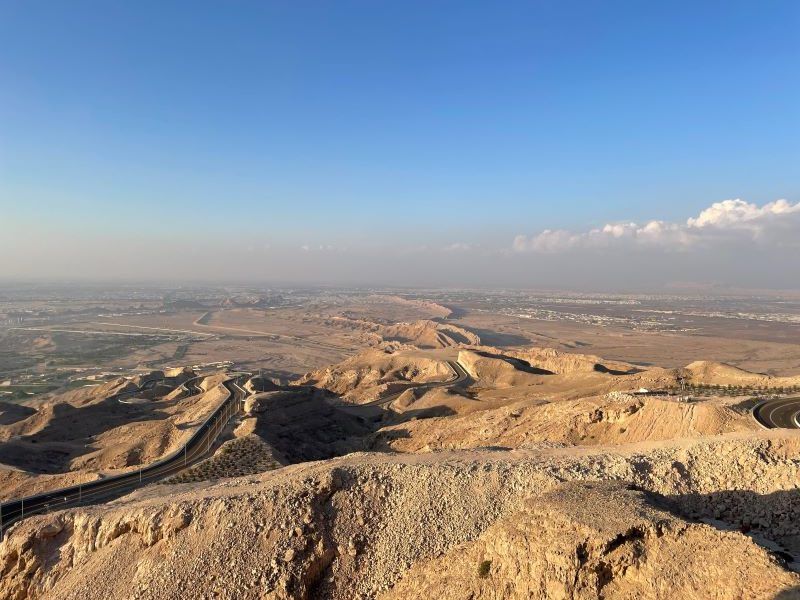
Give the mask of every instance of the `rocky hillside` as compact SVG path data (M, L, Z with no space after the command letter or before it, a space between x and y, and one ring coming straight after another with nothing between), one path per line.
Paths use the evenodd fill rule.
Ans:
M770 388L791 387L800 386L800 376L779 377L750 372L727 364L710 361L695 361L684 368L691 382L703 384L726 386L742 386Z
M633 365L618 361L610 361L594 355L563 352L553 348L537 347L532 347L524 350L506 351L506 354L525 361L532 366L560 374L567 374L591 372L597 372L621 374L633 372L638 369Z
M385 341L412 345L421 348L444 348L480 344L480 338L475 334L461 327L451 324L435 322L428 320L423 320L409 323L402 323L380 327L378 332Z
M717 599L766 598L783 589L797 585L798 577L785 571L772 557L738 533L719 531L705 524L691 523L675 516L661 499L636 490L621 483L569 483L541 496L523 502L519 511L496 521L478 539L455 547L440 557L414 565L381 599L438 598L444 600L470 598L586 599L609 598L656 598L707 599L711 589ZM720 575L729 572L737 574L721 585Z
M381 350L366 350L336 365L310 373L294 383L301 385L311 385L325 389L341 396L343 400L355 403L361 403L373 400L388 391L401 391L407 384L443 381L453 377L453 372L445 361L413 351L390 352Z
M190 370L177 369L169 373L155 372L131 379L121 379L103 385L55 396L8 424L0 424L0 442L4 445L0 459L0 498L14 498L98 478L100 473L109 474L151 463L176 449L188 438L195 427L213 411L228 393L221 384L228 376L223 373L207 377L198 383L206 392L190 396L180 385L192 374ZM123 392L131 392L130 402L122 402L114 395ZM141 388L153 380L163 383L163 397L158 396L159 388L156 384Z
M695 398L627 393L640 388L675 385L679 371L607 362L590 355L569 355L536 348L505 352L483 347L448 349L369 350L284 387L265 380L252 383L243 418L215 455L164 484L151 486L108 504L32 517L16 525L0 544L0 598L172 600L185 597L264 600L382 598L654 598L768 598L798 598L800 578L784 560L800 555L800 432L760 430L753 421L742 398ZM203 415L202 397L176 400L182 410L163 422L186 430ZM449 363L457 358L467 375L456 377ZM389 407L368 402L393 393Z
M531 447L546 442L567 445L627 444L636 442L693 438L736 431L757 431L759 426L747 413L733 408L719 400L689 403L667 398L636 396L613 392L608 395L577 400L543 403L536 401L521 401L495 408L485 408L479 412L477 406L462 414L404 421L383 427L374 437L373 447L406 452L428 451L439 449L473 448L491 445L513 448Z
M371 346L390 349L399 349L405 347L414 347L423 349L446 348L480 344L479 336L468 330L451 323L444 323L427 319L408 322L382 323L340 315L324 318L324 324L363 333L364 337L364 343Z
M677 371L658 368L639 369L625 363L611 362L600 362L597 356L563 353L535 347L528 350L502 351L492 348L476 348L459 350L458 361L475 380L477 385L482 388L508 389L515 388L539 388L539 391L560 397L580 397L615 390L635 390L643 386L664 387L676 385Z
M710 589L717 598L791 598L800 587L800 578L755 540L772 540L787 547L800 533L794 516L800 505L795 499L800 455L800 435L758 433L652 446L572 450L468 451L414 455L357 454L328 461L291 466L270 473L222 481L212 485L155 486L109 504L34 517L18 524L0 545L0 597L90 600L124 598L329 598L333 599L434 597L453 598L705 598Z

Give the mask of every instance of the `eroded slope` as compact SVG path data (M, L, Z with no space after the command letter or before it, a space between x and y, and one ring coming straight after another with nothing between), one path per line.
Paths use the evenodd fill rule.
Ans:
M711 588L720 598L771 597L797 588L800 578L742 533L695 523L690 516L709 518L720 512L717 494L731 489L749 500L752 533L785 542L778 529L797 504L773 503L774 494L795 494L800 458L800 436L759 433L656 447L504 452L457 452L420 455L358 455L286 468L267 474L226 481L210 486L158 486L110 504L31 518L17 525L0 547L2 597L80 599L212 597L225 598L373 598L391 590L395 597L418 597L472 590L477 598L524 598L569 597L644 597L653 598L698 597ZM617 485L563 488L565 481L623 481L661 496L657 498ZM479 575L484 560L492 560L486 579ZM798 534L796 524L785 536Z

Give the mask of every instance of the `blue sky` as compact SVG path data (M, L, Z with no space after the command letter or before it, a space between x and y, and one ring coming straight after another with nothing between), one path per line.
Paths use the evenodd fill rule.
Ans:
M112 228L123 246L129 240L191 233L191 244L217 233L222 223L263 247L414 248L433 244L464 244L502 253L519 233L530 236L547 229L584 230L622 221L684 221L718 201L737 198L760 205L779 199L800 202L800 4L793 2L236 2L0 2L0 219L64 235L61 247L70 251L72 236L87 238Z

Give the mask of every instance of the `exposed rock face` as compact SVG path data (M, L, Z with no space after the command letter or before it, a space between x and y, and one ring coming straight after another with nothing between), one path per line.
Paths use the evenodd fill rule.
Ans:
M480 339L478 335L458 325L425 319L388 323L362 319L346 315L323 316L325 325L361 333L362 342L369 346L384 349L397 349L406 348L431 349L455 347L480 344Z
M727 364L710 361L696 361L686 366L685 370L690 376L691 382L715 385L739 385L772 388L800 386L800 376L779 377L750 372Z
M165 391L147 382L160 381L164 373L155 371L134 379L119 379L102 385L57 395L44 402L32 414L8 424L0 424L0 441L3 445L0 468L0 498L17 498L64 486L96 479L99 473L107 473L151 463L178 448L191 434L192 430L210 414L229 393L220 383L229 377L224 372L203 379L205 393L190 395L179 386L193 374L191 369L170 370ZM122 403L116 394L135 391L137 397ZM140 391L138 384L147 385L146 389Z
M512 448L535 447L543 442L571 445L597 445L691 438L737 431L757 431L758 426L752 418L718 402L687 403L665 398L633 396L615 393L605 396L548 403L524 401L461 415L420 419L383 427L374 437L373 447L408 452L443 449L472 448L494 445Z
M481 385L502 388L517 386L534 385L540 376L551 375L550 371L533 367L518 359L504 355L481 350L460 350L458 356L458 363Z
M270 406L276 406L280 403L287 402L307 397L314 392L306 388L300 388L296 389L280 390L258 393L247 397L244 404L244 410L245 414L250 415L266 412Z
M606 360L594 355L563 352L553 348L545 348L533 347L522 351L512 351L506 352L512 356L524 360L533 366L559 374L565 374L593 372L615 373L619 374L634 371L635 367L627 363Z
M520 599L675 598L702 600L712 596L719 599L766 598L798 583L799 577L786 571L776 560L739 533L722 532L706 525L686 522L667 511L661 500L617 483L587 484L572 483L523 503L521 511L499 520L474 541L454 548L441 557L414 565L390 591L380 596L383 600L413 598L461 599L466 598Z
M244 387L250 393L254 393L272 391L280 390L280 384L278 381L262 376L254 376L247 380Z
M279 600L314 598L645 598L790 598L800 587L800 579L753 540L769 541L800 554L800 432L763 432L732 400L712 399L693 403L627 394L624 390L674 383L677 372L604 362L590 355L568 355L537 349L512 353L483 348L461 349L458 359L471 377L448 388L413 387L418 384L450 380L454 374L445 359L457 350L366 352L300 380L319 387L254 385L242 423L215 456L164 485L152 486L109 504L32 517L16 525L0 545L0 598L100 600L201 598ZM214 386L210 393L177 400L182 410L163 426L186 432L226 393L218 378L208 378L203 387ZM399 391L390 408L343 405L322 387L352 403L365 403L380 395ZM134 447L158 454L168 450L141 444L144 432L127 425ZM402 452L350 454L372 438L375 448ZM123 428L92 435L101 442Z
M262 439L289 462L296 462L325 459L363 448L363 437L371 430L359 416L342 411L325 400L325 394L318 389L303 387L263 393L248 399L245 407L246 413L254 417L244 421L253 421L252 433Z
M20 404L0 401L0 425L9 425L27 418L36 413L36 409Z
M255 599L324 598L340 599L386 597L501 598L706 598L711 590L718 598L771 598L800 586L800 577L786 570L745 535L687 521L674 511L702 509L720 492L739 489L760 512L778 506L762 500L779 492L795 495L800 459L800 436L758 434L635 450L467 452L414 455L352 455L331 461L291 466L268 474L225 481L209 486L156 486L110 504L35 517L18 524L0 545L0 598L82 599L215 597ZM623 480L665 496L661 499L629 489L625 484L563 485L567 482ZM758 531L768 538L775 534L768 525Z
M452 370L445 361L411 352L390 353L379 350L368 350L329 368L309 373L296 383L303 385L314 385L338 394L345 400L356 403L368 402L387 392L400 391L409 383L421 383L443 381L453 377Z
M164 371L164 376L169 379L183 381L194 376L194 373L191 367L187 367L175 367Z
M142 374L132 377L130 381L135 385L140 388L149 382L159 380L165 378L165 372L157 370Z
M402 323L386 326L381 326L378 331L382 338L389 342L397 342L414 345L420 348L444 348L465 345L475 345L480 344L480 338L475 334L465 329L452 324L447 324L426 320L422 320L409 323Z
M83 387L73 390L68 391L55 397L56 401L68 402L77 406L83 405L83 404L96 402L98 398L103 398L118 394L129 392L135 392L139 389L137 385L129 379L123 377L119 377L93 387Z

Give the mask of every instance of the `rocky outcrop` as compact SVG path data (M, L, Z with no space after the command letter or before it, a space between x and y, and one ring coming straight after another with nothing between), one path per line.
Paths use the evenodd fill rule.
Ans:
M685 367L684 371L692 383L722 386L742 386L764 388L800 387L800 376L794 376L780 377L750 372L727 364L710 361L695 361Z
M533 366L559 374L567 374L596 372L616 374L622 374L634 371L635 367L630 364L618 361L609 361L593 355L563 352L553 348L532 347L526 350L514 351L508 351L509 355L524 360Z
M247 397L244 403L244 414L251 415L267 412L270 407L275 407L281 404L304 399L310 395L314 395L314 390L307 388L299 388L264 392L258 393Z
M31 527L24 523L17 527L14 535L7 536L0 545L0 573L2 584L0 597L17 600L38 596L47 592L61 577L70 574L62 570L53 572L50 567L61 567L81 564L108 548L117 545L116 541L123 537L128 542L135 540L136 549L143 550L171 537L189 525L193 517L186 505L166 505L153 510L119 512L101 515L95 512L86 512L51 516Z
M507 388L517 386L535 385L541 376L552 375L550 371L534 367L522 360L507 355L481 350L465 350L459 350L458 362L479 385L500 388Z
M689 403L667 398L632 396L625 394L613 393L605 396L577 400L545 403L528 401L451 416L427 418L385 426L373 437L373 447L406 452L472 448L494 445L510 448L536 447L544 442L568 445L588 445L619 444L698 437L740 431L755 431L760 428L749 415L740 413L718 401Z
M555 599L640 598L675 598L702 600L712 596L719 599L766 598L799 584L800 577L787 571L777 560L740 533L722 532L706 525L687 522L668 511L662 500L619 483L572 483L523 503L521 511L499 520L476 540L449 550L444 556L414 565L389 592L380 596L383 600L411 598L439 598L443 600L471 598L551 600Z
M313 385L333 392L349 402L360 403L371 401L388 392L401 391L409 384L444 381L453 377L453 372L445 361L410 351L398 352L388 352L380 350L366 350L336 365L307 374L295 383L302 385Z
M386 342L397 342L411 345L421 348L438 348L457 347L463 345L475 345L480 344L480 338L475 334L459 326L426 320L407 323L401 323L379 327L377 331Z
M772 505L762 500L778 493L794 496L800 461L800 436L760 434L754 437L731 436L652 448L574 453L568 450L459 452L418 455L353 455L325 462L291 466L270 473L206 485L156 486L110 504L34 517L16 525L0 546L0 597L90 600L125 598L169 599L191 597L295 599L311 598L438 597L456 597L515 598L706 598L710 589L720 598L771 597L800 585L800 580L744 534L690 521L688 510L698 511L721 493L747 492L749 501L768 513ZM772 539L774 517L757 526L759 535Z

